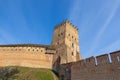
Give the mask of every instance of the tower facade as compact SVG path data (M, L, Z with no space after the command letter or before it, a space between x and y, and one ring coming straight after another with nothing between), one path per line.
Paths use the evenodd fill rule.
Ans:
M54 34L52 42L52 45L56 47L56 53L60 56L61 60L60 64L61 63L62 64L72 62L74 62L82 59L81 54L78 52L80 52L79 47L79 40L78 29L73 26L69 21L66 21L62 23L56 27L55 26Z

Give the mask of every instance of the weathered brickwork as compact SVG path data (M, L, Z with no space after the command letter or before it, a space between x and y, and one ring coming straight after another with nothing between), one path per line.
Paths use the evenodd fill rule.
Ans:
M54 69L56 69L59 63L61 64L70 62L74 62L82 59L80 54L79 53L79 44L78 29L73 26L69 21L65 21L55 27L52 43L52 44L48 46L36 44L26 44L10 45L0 45L0 66L25 66L30 67L47 68L53 68L53 65L55 65ZM57 59L58 58L60 59ZM56 61L58 62L55 62Z
M111 53L110 52L110 57L108 57L108 54L103 55L99 56L95 57L97 58L93 57L83 60L79 61L74 63L71 68L71 80L120 80L120 51L115 52ZM111 58L111 63L110 61Z
M31 44L27 44L9 45L0 45L0 67L9 66L21 66L39 68L47 68L52 69L58 73L61 80L120 80L120 51L118 51L108 54L110 55L106 54L99 56L95 57L91 57L84 60L82 59L79 48L79 40L78 29L68 21L66 21L56 26L54 31L52 43L51 45L47 45Z
M28 67L41 68L50 68L52 69L54 62L57 56L58 55L52 54L56 51L46 46L41 46L41 45L39 46L35 45L37 46L33 45L3 45L1 46L0 47L0 65L1 67L6 66L24 66ZM52 53L49 52L51 51Z
M79 40L78 29L68 21L66 21L62 23L56 27L55 28L53 38L52 45L56 47L57 54L60 56L61 60L61 62L59 63L63 64L71 62L75 62L82 59L79 48Z

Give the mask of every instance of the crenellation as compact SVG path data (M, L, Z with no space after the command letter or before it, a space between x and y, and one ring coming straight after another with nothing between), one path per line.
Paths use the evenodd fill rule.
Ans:
M112 63L116 63L120 62L120 51L118 51L110 53L111 58L112 62Z
M108 63L110 63L108 56L108 54L103 54L105 55L101 55L96 57L97 60L97 64L100 65Z
M66 20L64 21L59 24L55 26L55 29L60 28L58 27L65 26L67 24L68 24L74 28L74 29L78 31L78 28L74 25L68 20Z
M92 57L85 59L86 65L95 65L95 59L92 55Z
M52 44L52 45L57 47L56 48L57 53L61 58L61 64L72 62L74 62L81 59L80 54L76 54L79 53L79 43L78 36L78 32L72 24L68 21L64 21L64 22L60 24L60 25L56 27L54 32Z
M47 68L55 70L59 75L61 80L120 80L120 51L118 51L110 53L110 55L106 54L101 55L96 57L93 56L85 59L82 59L82 57L80 53L79 42L78 28L73 25L72 23L67 20L65 21L64 21L60 24L56 26L54 31L52 43L51 45L30 44L20 44L4 45L0 45L0 67L9 66L20 66L38 68ZM111 64L110 62L111 60Z
M118 62L117 57L118 56L120 55L120 51L118 51L110 53L112 60L113 60L111 64L109 61L108 54L104 54L96 57L96 59L95 61L95 57L93 57L85 59L85 61L80 61L75 62L73 66L72 64L71 71L71 80L97 80L95 79L100 80L119 80L120 78L120 73L119 75L120 71L120 62ZM92 60L92 64L94 62L94 61L98 63L99 64L95 65L94 64L90 66L90 65L89 65ZM86 62L85 63L87 66L84 65L84 62ZM116 62L117 62L117 64L113 64Z
M52 45L51 47L42 45L32 45L22 44L20 45L0 45L0 66L22 66L38 68L52 68L54 55L56 52L55 53L55 48L52 48Z
M85 60L80 60L79 63L81 67L84 67L86 65Z
M0 51L13 52L13 51L16 52L22 51L25 52L30 52L43 53L47 53L48 49L50 52L50 50L54 53L55 53L57 52L51 50L55 50L53 49L49 49L41 47L5 47L7 48L3 47L0 47Z

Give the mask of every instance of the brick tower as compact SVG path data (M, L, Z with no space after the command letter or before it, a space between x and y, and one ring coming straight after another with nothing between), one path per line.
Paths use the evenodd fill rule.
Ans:
M61 60L60 64L61 63L62 64L72 62L74 62L82 59L79 49L79 40L78 29L73 26L67 19L65 22L63 22L57 26L55 27L52 43L52 45L56 47L56 53L60 56Z

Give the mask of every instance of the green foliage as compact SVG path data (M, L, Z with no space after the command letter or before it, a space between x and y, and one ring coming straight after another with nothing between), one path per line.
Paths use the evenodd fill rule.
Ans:
M48 69L36 68L21 67L8 67L7 67L7 69L8 71L6 72L9 72L9 68L11 70L10 68L14 69L12 70L18 70L16 71L18 72L13 74L12 72L12 75L7 76L9 75L5 76L4 76L1 78L0 79L5 80L51 80L58 79L52 71Z
M50 70L41 69L41 70L34 72L33 76L36 77L37 80L54 80L53 77L53 76Z

